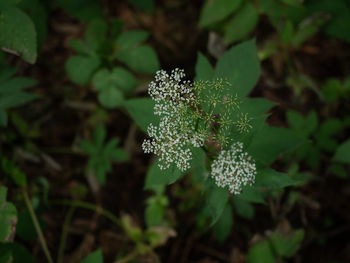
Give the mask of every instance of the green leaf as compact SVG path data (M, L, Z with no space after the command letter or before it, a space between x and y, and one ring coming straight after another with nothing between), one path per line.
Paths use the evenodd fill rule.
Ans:
M149 201L145 211L145 219L147 227L160 226L164 215L164 207L160 203L155 200L154 202L149 203ZM150 197L153 198L157 198L155 197ZM150 200L149 198L148 201Z
M82 85L88 83L92 74L99 66L101 62L99 58L97 57L78 55L79 56L74 56L69 58L65 66L68 76L74 83Z
M213 226L213 230L215 235L218 240L222 242L226 240L231 233L233 224L233 217L231 205L227 202L226 205L222 214L219 219Z
M255 41L251 40L237 45L233 47L223 55L217 63L215 71L215 77L223 78L228 80L232 85L233 88L232 91L234 95L236 94L241 97L247 95L252 89L257 82L260 74L260 68Z
M111 70L110 72L108 69L104 68L101 69L95 73L92 79L92 82L96 89L100 90L101 91L108 89L113 89L113 88L121 90L126 92L132 90L136 88L137 82L134 76L128 71L120 67L116 67Z
M275 258L272 250L267 240L265 240L255 244L249 249L247 257L247 263L258 263L256 262L263 263L275 263Z
M117 39L116 43L118 49L132 49L139 45L147 39L149 35L147 31L141 30L134 30L130 31L122 32Z
M317 114L315 111L311 111L307 116L305 119L301 114L300 114L294 111L289 110L287 113L287 119L288 123L295 132L306 138L308 137L315 132L318 126L318 119Z
M295 185L295 183L292 179L291 180L287 174L278 172L270 168L266 168L264 169L259 169L256 179L255 186L261 187L274 188L283 188L289 186Z
M324 97L327 102L331 102L337 100L340 95L342 87L342 85L339 79L333 78L329 78L331 79L327 79L326 83L322 86L322 93Z
M292 22L293 21L287 20L284 24L284 25L280 33L280 37L281 41L284 45L288 45L291 44L293 38L294 32L294 26Z
M154 1L152 0L129 0L134 6L142 10L147 12L151 12L154 11Z
M253 204L252 206L249 202L242 199L238 196L234 196L233 198L235 210L237 213L239 215L244 218L249 219L253 219L255 214Z
M228 191L224 188L218 187L212 180L208 180L208 188L206 192L206 201L205 208L211 216L212 220L211 222L211 226L213 226L218 220L222 214L224 210L228 200Z
M117 57L120 61L124 63L133 70L139 73L152 74L156 72L159 68L159 63L158 58L155 52L150 46L143 45L133 49L127 50L121 50L117 53Z
M102 148L103 143L106 137L106 130L103 125L99 124L95 129L93 135L93 140L96 147L98 149Z
M341 162L346 163L350 163L350 139L348 139L340 145L337 149L333 158L333 161Z
M203 6L200 17L199 24L200 27L204 27L216 22L222 20L227 17L239 7L242 1L243 0L207 0Z
M109 88L102 90L98 95L98 99L102 106L107 107L105 108L111 109L122 106L124 101L124 97L121 91L117 89L110 87Z
M225 27L224 34L224 38L227 43L232 43L244 39L249 36L249 35L255 27L258 21L258 15L257 11L254 6L250 2L246 2L237 12L237 14L230 19L227 23Z
M136 123L143 131L147 133L147 128L150 123L157 125L159 121L159 117L153 114L154 110L153 111L154 106L154 102L152 99L148 98L138 98L136 99L131 99L124 102L124 106L125 106L128 112Z
M90 142L86 140L80 140L79 143L79 147L86 153L90 155L91 155L95 154L98 150L99 149L94 147L96 146L94 145Z
M106 22L102 19L95 19L90 22L89 23L87 28L85 32L85 38L87 42L92 44L93 46L98 47L105 39L107 34L108 28L108 26Z
M61 7L70 15L86 22L93 20L91 19L102 18L103 14L102 5L98 2L100 1L92 0L56 0L55 2Z
M98 249L91 253L86 257L84 259L79 262L81 263L103 263L103 257L101 249Z
M266 164L272 163L279 155L297 148L297 146L305 142L305 139L301 137L294 132L290 130L282 128L266 126L268 125L264 125L255 135L252 139L251 143L248 147L247 150L251 155L254 158L261 161Z
M2 109L0 109L0 126L7 126L8 121L8 117L6 111Z
M177 180L182 176L182 172L174 166L171 166L170 168L163 170L160 169L158 165L158 161L157 161L152 164L152 165L148 171L146 177L144 187L145 190L150 190L161 185L166 185L174 183Z
M11 236L14 234L15 228L17 221L17 211L15 207L12 203L6 201L7 192L7 188L0 186L0 242L5 242L10 241Z
M266 204L266 203L260 191L257 187L247 185L249 186L245 186L242 191L239 195L236 195L236 198L241 199L245 201L251 202L255 203Z
M0 260L4 259L1 256L6 254L11 256L11 260L9 261L0 261L2 263L4 262L9 263L9 262L14 263L24 263L22 262L29 263L35 263L34 259L32 255L28 250L27 248L20 244L15 242L16 243L11 243L1 244L0 249Z
M301 4L300 0L279 0L282 2L288 5L293 6L300 6Z
M307 8L310 13L325 13L329 14L331 18L323 28L326 34L332 37L339 38L350 42L350 27L348 26L350 22L350 8L347 0L331 0L333 1L325 0L312 0L307 2Z
M37 55L37 37L35 28L34 24L30 18L26 14L16 7L0 5L0 47L4 50L13 53L22 57L26 61L32 64L36 63Z
M201 53L199 51L197 55L197 60L195 69L196 75L196 80L210 80L212 79L214 74L214 70L207 58Z
M274 250L278 256L290 258L291 257L296 253L299 248L304 237L304 230L300 229L300 230L293 231L292 233L286 235L282 235L279 233L273 233L269 238Z

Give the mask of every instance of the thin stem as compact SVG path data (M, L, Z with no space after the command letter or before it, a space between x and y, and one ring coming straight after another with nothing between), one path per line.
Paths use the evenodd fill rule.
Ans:
M37 233L43 250L48 262L51 263L53 263L53 261L49 250L44 236L43 234L37 218L32 206L27 192L25 188L22 189L22 190L25 202L29 212L35 228Z
M76 200L55 200L50 202L53 204L60 205L69 205L73 207L79 207L91 210L101 214L112 221L114 223L118 226L121 226L121 222L120 221L114 214L109 211L104 209L100 206L95 205L87 202Z
M64 224L63 222L62 232L61 236L60 241L58 252L58 257L57 261L58 263L62 263L63 261L65 246L69 228L69 225L75 210L75 206L71 206L68 211L65 217Z

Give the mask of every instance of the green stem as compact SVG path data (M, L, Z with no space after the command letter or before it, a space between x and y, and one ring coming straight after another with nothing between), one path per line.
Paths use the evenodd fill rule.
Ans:
M25 202L29 212L35 228L37 233L43 250L48 262L51 263L53 263L53 261L46 242L45 238L43 234L37 218L32 206L27 192L25 188L22 189L22 190Z
M62 233L61 235L58 253L58 257L57 261L58 263L62 263L63 261L65 246L68 233L69 225L75 210L75 206L71 206L68 211L65 218L62 229Z
M121 223L119 219L109 211L104 209L101 207L87 202L76 200L55 200L50 202L53 204L60 205L68 205L74 207L79 207L94 211L101 214L112 221L114 223L118 226L121 226Z

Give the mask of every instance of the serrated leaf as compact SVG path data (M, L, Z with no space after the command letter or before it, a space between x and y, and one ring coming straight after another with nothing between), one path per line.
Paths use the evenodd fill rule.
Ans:
M109 89L116 89L120 90L125 91L125 92L130 91L136 88L137 82L134 76L128 71L120 67L115 67L117 68L113 68L112 71L107 70L109 69L103 68L101 69L95 73L93 77L92 82L96 89L100 91L106 90Z
M79 262L81 263L103 263L103 257L101 249L98 249L91 253L86 257L84 259Z
M259 169L259 171L256 177L255 186L271 188L283 188L289 186L295 185L295 182L291 179L289 177L286 173L281 173L274 170L270 168L267 168L263 169Z
M215 77L227 79L232 85L232 90L233 94L238 96L243 97L249 93L257 82L260 75L260 68L255 41L251 40L237 45L233 47L223 55L217 63L215 71Z
M102 18L103 13L101 4L97 1L93 0L56 0L55 2L61 7L70 15L86 22L93 20L91 19Z
M121 50L117 53L117 57L120 61L124 63L133 70L139 73L152 74L156 72L159 68L159 63L158 58L154 50L149 46L144 45L128 50Z
M148 98L138 98L136 99L131 99L124 102L124 106L125 106L128 112L139 127L145 132L147 132L147 128L150 123L157 125L159 121L159 117L155 115L154 114L154 102L152 99Z
M111 109L122 106L124 101L124 97L121 91L117 89L109 87L109 88L102 90L98 95L98 99L102 106L107 107L105 108Z
M251 32L255 27L258 21L258 15L257 11L251 2L247 2L239 9L234 17L228 21L225 27L224 38L227 43L232 43L244 39L249 36Z
M211 216L212 220L211 221L211 227L215 224L222 214L228 201L228 191L224 188L218 187L212 180L208 180L208 187L206 191L206 201L205 208Z
M79 55L77 56L70 57L67 61L65 66L68 76L74 83L82 85L88 83L90 79L92 74L99 66L101 62L99 58L97 57Z
M204 27L224 19L237 9L240 5L242 1L243 0L207 0L203 6L200 17L199 24L200 27Z
M256 262L263 263L275 263L275 258L272 249L269 244L270 243L266 240L260 242L253 245L249 250L247 256L247 263L258 263Z
M291 257L296 253L299 248L304 237L304 230L300 229L301 230L296 230L286 235L283 235L279 233L273 233L269 238L274 250L279 256L284 257L290 258Z
M134 48L143 42L147 39L149 35L147 31L141 30L134 30L130 31L122 32L117 39L116 43L118 49L130 49Z
M162 185L166 185L174 183L177 180L181 177L183 173L178 169L174 166L171 166L170 168L163 170L160 169L158 165L158 161L155 161L149 169L146 176L144 187L145 190L151 190Z
M255 135L252 139L251 143L248 147L247 150L251 155L254 159L259 160L265 164L269 164L273 162L279 155L297 148L297 146L305 142L305 139L294 132L290 130L282 128L266 126L268 125L264 125Z
M11 262L12 263L20 263L24 262L29 263L35 263L34 259L32 255L25 246L22 245L18 243L14 242L15 243L11 243L1 244L0 249L0 255L9 254L10 254L11 261L4 261L7 263Z
M249 219L253 219L255 214L254 208L252 204L249 203L249 202L242 199L237 196L234 196L233 198L235 210L237 214L244 218Z
M340 145L337 149L333 158L334 161L346 163L350 163L350 139L348 139Z
M197 60L195 69L196 75L196 80L203 80L203 81L212 79L214 74L214 70L207 58L201 53L199 51L197 55Z
M0 46L3 50L20 56L26 61L32 64L36 63L37 55L37 37L36 30L34 24L28 15L19 9L15 7L10 6L0 5Z
M15 228L17 221L17 211L15 207L12 203L6 201L7 191L6 187L0 186L0 242L6 242L10 241L11 236L14 235Z
M215 235L218 240L222 242L226 240L231 233L233 225L233 217L231 205L227 203L222 214L219 219L213 226L213 230Z

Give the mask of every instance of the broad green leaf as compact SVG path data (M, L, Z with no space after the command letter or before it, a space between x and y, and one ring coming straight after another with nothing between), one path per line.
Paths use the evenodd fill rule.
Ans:
M37 35L36 30L34 24L28 15L23 12L19 9L15 7L9 6L4 6L0 4L0 47L7 52L15 54L20 56L26 61L32 64L36 63L37 55Z
M7 126L8 121L8 117L6 111L2 109L0 109L0 126Z
M317 129L318 123L317 113L315 111L311 111L307 116L305 119L301 114L294 111L289 110L287 113L287 119L288 123L294 131L302 136L307 138L308 137Z
M128 112L139 127L145 132L147 132L147 128L150 123L157 125L159 121L159 117L153 114L154 102L152 99L148 98L139 98L135 99L131 99L124 102L124 106L125 106Z
M95 73L92 79L92 82L96 89L97 89L101 91L108 89L116 89L124 91L130 91L136 88L137 82L133 75L128 71L120 67L117 67L112 69L112 71L107 70L109 69L103 68L101 69Z
M269 237L272 247L273 245L274 250L278 256L290 258L291 257L296 253L299 248L304 237L304 230L300 229L300 230L293 231L292 233L285 235L283 235L279 233L274 233Z
M333 158L334 161L346 163L350 163L350 139L348 139L340 145L337 149Z
M201 53L199 51L197 55L197 60L195 69L196 75L196 80L203 80L203 81L212 79L214 74L214 70L207 58Z
M107 35L108 27L107 23L104 20L100 19L95 19L90 22L89 23L87 28L85 32L85 38L88 43L96 50L105 39Z
M164 205L160 202L159 198L162 198L162 196L151 196L147 201L147 206L145 212L145 220L147 227L157 226L161 225L164 214ZM167 204L167 200L166 197L164 197L166 201Z
M98 249L91 253L86 257L84 259L79 262L81 263L103 263L103 257L101 249Z
M99 1L93 0L56 0L55 2L61 7L70 15L86 22L88 22L94 19L98 18L102 18L103 12L102 7Z
M37 238L37 233L34 226L32 219L28 210L26 209L18 213L18 222L16 228L16 235L22 239L23 240L28 241L32 241ZM43 223L39 218L39 222L42 227Z
M118 49L130 49L134 48L139 45L147 39L149 35L147 31L141 30L134 30L130 31L122 32L117 39L116 43Z
M158 161L155 161L150 168L147 173L145 181L144 188L146 190L150 190L161 185L166 185L174 183L177 180L181 177L183 173L178 169L174 166L171 166L170 168L163 170L160 169L158 165Z
M0 242L5 242L10 241L11 236L14 234L15 228L17 221L17 211L15 207L12 203L6 201L7 192L7 188L0 186Z
M215 235L218 240L222 242L226 240L229 235L231 234L233 223L233 217L231 205L227 202L226 205L222 214L218 220L213 226L213 230Z
M249 35L255 27L258 21L258 14L256 9L251 2L246 2L237 12L226 24L224 34L224 38L227 43L232 43L244 39L249 36Z
M266 240L260 242L255 244L249 249L247 257L247 263L258 263L256 262L263 263L276 263L275 258L272 249L269 244L270 243Z
M129 0L135 7L147 12L152 12L154 9L154 0Z
M295 185L295 183L292 179L291 180L287 174L278 172L270 168L267 168L263 169L259 169L258 173L256 177L255 186L261 187L274 188L283 188L289 186Z
M22 262L29 263L35 263L34 259L32 255L28 249L24 246L18 243L14 242L15 243L11 243L1 244L0 249L0 259L2 259L1 256L6 254L11 256L12 259L9 261L1 261L1 263L10 263L8 262L15 263L24 263Z
M342 85L339 79L333 78L329 78L322 87L322 93L324 97L324 98L327 102L331 102L337 100L340 95L342 89Z
M69 58L65 65L66 71L69 77L74 83L82 85L88 83L92 74L99 66L101 62L99 58L98 57L86 56L78 55Z
M227 17L239 7L242 1L243 0L207 0L203 6L200 17L199 24L200 27L204 27L216 22L222 20Z
M1 65L0 68L0 82L1 84L5 81L11 78L17 71L18 70L14 67L7 67L1 68Z
M151 47L146 45L142 45L133 49L127 50L121 50L117 53L117 57L120 61L124 63L133 70L139 73L152 74L156 72L159 68L159 63L158 58L155 52Z
M327 35L345 40L349 42L350 40L350 27L348 26L350 22L350 7L347 0L331 0L333 1L325 0L310 0L312 1L307 1L306 5L310 13L320 13L320 12L329 14L331 18L325 25L323 28Z
M253 219L255 214L254 208L252 204L249 203L249 202L242 199L238 196L234 196L233 198L235 210L237 213L239 215L244 218L249 219Z
M205 208L211 216L212 220L211 221L211 226L213 226L219 219L223 212L228 201L228 192L229 191L224 188L219 187L212 181L214 180L208 180L208 187L206 191L206 201Z
M18 93L13 93L7 94L4 96L3 97L0 93L0 108L5 109L23 105L24 104L31 101L38 97L34 94L33 94L25 92L16 92Z
M287 20L284 24L282 29L279 35L280 35L281 42L285 45L290 45L292 41L295 29L293 23L289 20Z
M279 157L279 155L297 148L297 146L305 142L305 139L294 132L290 130L282 128L275 127L271 127L265 124L255 135L252 139L251 143L248 147L247 150L255 160L259 160L266 164L270 164Z
M239 195L236 195L236 198L241 199L245 201L251 202L255 203L266 204L266 203L259 189L255 186L251 186L247 185L249 186L245 186L242 191ZM259 171L258 172L259 174Z
M10 79L1 83L0 90L0 96L8 94L11 94L16 93L22 90L35 85L37 84L37 81L34 79L27 78L23 77L16 77L11 79Z
M108 88L103 90L99 92L98 97L99 101L101 104L103 106L109 109L111 109L122 106L124 101L124 97L121 91L117 89L110 87Z
M260 74L260 68L255 41L251 40L237 45L233 47L223 55L217 63L215 71L215 77L223 78L228 80L232 85L233 90L232 91L234 95L236 94L241 97L247 95L252 89L257 82Z
M90 142L86 140L80 140L79 143L79 147L86 153L90 155L91 155L95 154L98 150L99 149L94 146L96 145L94 145Z

